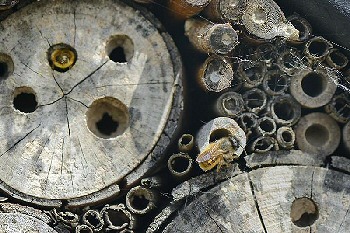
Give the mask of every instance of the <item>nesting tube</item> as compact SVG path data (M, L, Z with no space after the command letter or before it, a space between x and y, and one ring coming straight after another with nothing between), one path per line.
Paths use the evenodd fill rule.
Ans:
M269 40L279 36L292 39L297 39L299 36L299 32L291 23L287 21L282 11L276 3L272 0L251 0L247 2L247 5L242 15L242 22L244 26L248 33L259 38Z
M104 221L102 217L98 211L94 210L89 210L83 215L82 220L83 223L88 226L95 231L101 231L104 225Z
M242 129L244 130L244 132L248 134L248 133L252 131L250 130L256 127L257 123L258 116L254 113L250 112L247 112L240 114L237 119L237 122Z
M249 145L249 148L248 148L250 152L259 153L265 153L272 150L278 150L278 145L273 137L269 136L261 136L257 138Z
M276 95L280 95L282 94L288 89L290 80L289 81L289 77L280 71L278 70L271 70L267 72L266 72L263 79L262 85L264 90L268 95L272 95L272 96Z
M302 117L296 126L295 131L296 138L296 142L300 150L312 154L317 154L325 156L332 154L338 146L340 142L340 129L338 125L335 120L325 113L315 112Z
M103 216L108 230L115 230L120 231L124 229L135 229L136 223L136 221L132 214L128 211L124 205L125 204L121 204L117 205L111 205L113 206L106 205L101 211L101 215Z
M277 65L281 71L282 71L289 75L293 75L299 71L301 69L307 68L306 67L305 62L303 61L299 52L299 51L293 48L289 48L279 53L279 55L277 59Z
M291 42L293 44L300 44L306 42L311 37L312 33L312 28L309 22L304 18L297 14L294 14L290 16L286 19L299 31L299 37L297 38L292 38L287 41Z
M259 135L266 136L270 136L275 134L277 127L275 121L271 118L267 116L266 116L259 118L257 124L257 132Z
M204 20L196 19L192 18L185 21L185 34L189 39L190 43L199 51L203 53L224 55L230 53L238 44L238 36L236 32L229 23L223 24L214 24Z
M335 95L330 102L325 107L325 111L337 121L341 123L347 123L350 119L350 100L347 94L341 93L343 94Z
M239 115L244 109L244 102L241 94L238 93L233 91L228 91L224 93L216 100L215 107L215 111L218 116L231 117L235 117Z
M331 49L329 53L326 58L326 61L329 66L336 69L340 70L346 67L347 66L349 61L348 60L347 55L346 57L343 53L336 49Z
M343 144L346 150L350 153L350 122L348 122L348 123L344 125L342 132L342 134Z
M283 126L279 128L278 129L276 135L276 140L278 144L280 147L288 150L293 149L295 141L295 134L292 128L287 126Z
M75 229L75 233L92 233L94 232L91 227L90 227L86 225L78 225Z
M268 110L272 117L276 122L277 124L282 125L292 126L293 125L300 119L301 115L301 107L299 103L290 95L288 94L283 94L285 95L278 96L272 99L269 104L268 109Z
M262 82L264 75L266 71L266 65L262 62L248 61L250 62L243 62L239 64L237 74L242 81L243 87L247 88L251 88L259 86Z
M178 141L178 148L180 152L184 152L185 153L189 152L193 149L194 143L194 139L193 135L189 134L183 134Z
M150 212L155 208L157 199L156 193L150 189L141 186L137 186L131 189L130 189L126 196L126 206L132 213L140 215L144 215Z
M221 22L229 22L235 24L235 23L239 23L241 21L241 17L247 4L247 0L211 0L209 5L204 9L203 13L211 20Z
M188 154L184 153L180 153L176 154L173 154L168 160L168 169L170 173L175 179L179 180L183 180L189 177L193 166L193 161L191 157Z
M244 132L239 126L236 121L230 118L224 117L219 117L210 121L200 128L196 136L196 143L201 153L211 142L213 142L224 137L233 137L237 140L238 146L236 153L238 155L242 154L243 151L246 144L246 137Z
M209 56L199 70L197 76L197 83L204 91L209 92L220 92L227 88L231 87L231 82L233 78L233 69L231 65L224 57L218 56Z
M264 109L265 109L267 102L267 97L265 93L261 90L257 88L253 88L253 89L246 91L243 95L243 99L247 110L254 113L258 113Z
M169 0L168 3L168 7L171 11L171 12L177 19L182 20L187 19L201 12L210 2L210 0Z
M323 106L329 102L332 98L336 91L337 87L337 83L333 80L328 75L325 71L321 69L315 70L308 69L304 69L299 72L291 78L291 82L290 89L292 95L303 107L310 108L315 108Z
M305 44L304 53L311 63L322 61L324 60L329 53L333 46L331 43L322 37L320 36L318 36L311 39Z

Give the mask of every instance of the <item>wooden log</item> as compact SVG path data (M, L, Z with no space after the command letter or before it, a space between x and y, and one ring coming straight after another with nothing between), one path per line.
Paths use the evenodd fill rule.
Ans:
M248 173L243 173L228 179L213 187L198 193L199 195L186 199L186 203L172 220L168 219L168 223L163 232L326 232L346 232L350 227L349 207L350 203L349 175L324 168L303 166L279 166L256 169ZM199 182L192 182L199 184L203 181L197 178Z
M2 27L0 53L8 55L15 66L12 71L0 78L1 85L0 90L0 160L0 188L16 198L47 206L61 206L63 199L70 206L81 206L107 200L118 195L120 182L124 180L131 184L140 179L161 159L162 155L176 130L182 108L181 62L176 48L168 35L159 31L160 24L151 16L136 10L118 1L72 1L64 0L35 2L21 9L1 22Z

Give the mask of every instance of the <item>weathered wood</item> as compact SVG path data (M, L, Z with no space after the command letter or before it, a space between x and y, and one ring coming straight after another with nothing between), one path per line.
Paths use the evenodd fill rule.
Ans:
M346 174L324 168L298 166L278 166L276 167L262 168L238 175L227 180L208 190L203 191L193 198L187 200L186 204L179 210L178 214L165 228L164 232L326 232L347 232L350 227L350 217L349 213L350 201L350 177ZM202 183L199 179L197 183Z
M10 16L0 24L3 30L0 36L0 53L8 54L13 59L14 71L9 76L1 79L0 96L1 107L0 132L0 166L1 188L20 199L48 206L60 206L62 200L68 200L68 205L77 206L95 203L113 197L119 193L118 183L129 174L133 174L132 182L142 177L161 156L175 131L182 107L181 62L171 39L164 33L160 33L156 25L141 13L116 0L98 1L66 1L42 1L33 3ZM63 72L54 71L47 60L50 46L61 43L69 45L77 52L77 62ZM24 95L33 97L33 109L16 106L15 98ZM58 53L64 57L57 58L60 63L70 59L69 54ZM101 125L106 117L110 121L106 131ZM148 161L140 171L132 173L144 161Z

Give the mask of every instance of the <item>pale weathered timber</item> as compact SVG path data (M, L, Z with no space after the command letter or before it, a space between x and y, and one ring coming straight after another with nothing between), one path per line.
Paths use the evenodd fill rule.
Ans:
M51 220L44 212L30 207L7 203L1 203L0 206L1 211L0 212L0 232L9 233L27 232L46 233L56 233L57 231L49 226Z
M262 168L238 175L220 183L213 188L199 192L197 196L188 199L183 208L179 209L178 214L165 228L164 232L272 232L276 233L289 232L319 232L323 233L334 232L346 233L350 227L350 217L349 213L350 201L350 177L346 174L324 168L304 166L279 166L275 167ZM202 183L199 179L197 183Z
M182 108L181 63L171 39L164 33L160 33L154 20L150 21L150 16L135 10L116 0L98 1L49 1L33 2L1 22L0 53L9 55L14 63L14 71L0 79L0 116L0 165L1 189L19 199L47 206L59 206L64 199L71 207L95 203L118 195L119 189L118 183L128 175L132 174L131 182L141 178L161 156L175 131ZM53 69L48 60L50 46L63 43L74 49L77 55L77 61L66 70L60 72ZM61 52L56 61L65 63L71 54ZM23 96L33 98L29 104L20 102ZM146 160L146 166L139 165ZM108 127L101 126L106 121Z

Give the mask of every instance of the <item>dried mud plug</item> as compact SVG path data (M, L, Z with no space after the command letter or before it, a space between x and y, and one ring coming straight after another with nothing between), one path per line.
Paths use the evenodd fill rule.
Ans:
M259 38L269 40L279 36L291 39L299 39L299 32L291 23L287 21L282 11L278 5L272 0L251 0L247 2L247 6L242 16L242 22L246 29L250 34Z
M324 113L315 112L307 115L301 118L296 126L295 131L296 141L299 149L305 152L312 154L317 154L321 156L326 156L331 154L335 151L339 144L341 136L340 129L336 121L328 115Z
M188 36L190 43L199 51L203 53L207 53L220 54L222 55L230 53L238 44L238 36L236 32L230 24L214 24L207 21L192 18L185 21L185 35Z
M218 170L223 166L228 164L239 157L243 153L246 142L246 136L244 132L233 119L225 117L218 117L205 124L199 131L196 138L197 145L200 151L199 155L197 156L196 160L200 167L203 171L207 171L213 169L216 165Z
M49 63L52 69L61 72L65 72L72 68L76 62L77 60L77 53L75 49L69 45L61 43L51 46L48 52L48 57Z

